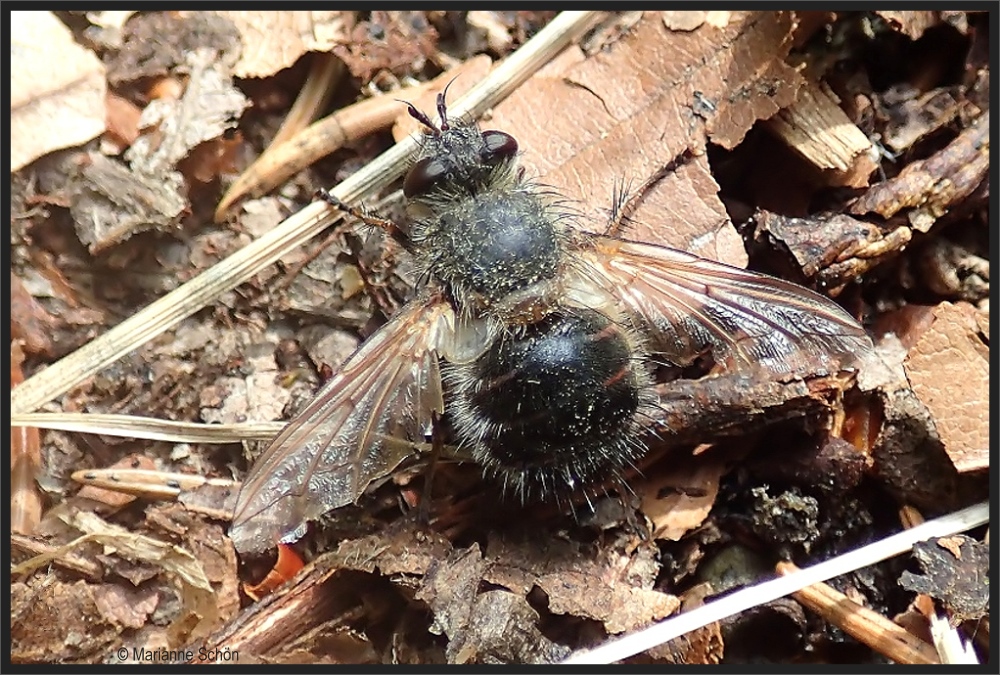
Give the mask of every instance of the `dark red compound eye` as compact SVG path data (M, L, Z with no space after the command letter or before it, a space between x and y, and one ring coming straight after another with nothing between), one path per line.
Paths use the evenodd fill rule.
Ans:
M447 176L447 169L441 161L433 157L425 157L414 164L407 174L404 181L403 190L406 198L410 198L428 193L438 183Z
M510 135L501 131L491 130L482 132L483 146L481 153L481 158L484 162L491 163L497 162L498 160L509 159L515 156L518 150L518 142Z

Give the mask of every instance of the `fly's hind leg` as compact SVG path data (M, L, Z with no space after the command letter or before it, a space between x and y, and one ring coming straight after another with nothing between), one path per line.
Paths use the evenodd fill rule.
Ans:
M652 187L661 180L691 160L694 156L690 149L687 149L654 173L637 188L633 192L630 185L623 181L621 185L616 185L612 205L604 235L611 237L620 237L632 221L631 217Z

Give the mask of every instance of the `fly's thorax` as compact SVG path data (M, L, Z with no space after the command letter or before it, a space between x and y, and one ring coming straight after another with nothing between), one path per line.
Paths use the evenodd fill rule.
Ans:
M418 256L432 277L447 287L461 309L478 313L485 311L506 316L543 311L549 305L564 261L566 242L557 214L527 186L512 189L488 190L463 199L453 200L413 227L412 236Z

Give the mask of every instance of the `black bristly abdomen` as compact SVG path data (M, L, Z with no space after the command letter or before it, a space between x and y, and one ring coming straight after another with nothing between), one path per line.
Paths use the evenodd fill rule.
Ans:
M635 357L637 336L595 310L565 308L539 322L506 334L474 363L449 368L453 399L450 411L461 443L469 448L474 458L489 472L498 476L505 488L520 494L523 498L559 495L596 479L613 478L645 451L637 436L636 416L649 401L647 370Z

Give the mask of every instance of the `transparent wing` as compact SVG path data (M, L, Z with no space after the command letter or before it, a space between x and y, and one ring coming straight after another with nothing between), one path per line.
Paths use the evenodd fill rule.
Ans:
M593 305L602 294L613 298L615 303L645 323L655 349L678 364L685 365L702 353L710 350L716 363L732 368L762 366L776 373L802 373L850 367L874 347L869 337L851 316L830 299L791 282L712 261L675 249L599 236L577 255L566 284L569 294Z
M230 538L241 553L265 551L279 542L297 539L304 534L307 521L356 500L371 482L392 472L402 461L413 454L412 441L419 441L429 432L433 415L444 411L438 355L440 345L449 343L455 320L449 304L430 298L411 302L360 346L328 383L324 385L308 406L282 431L252 467L238 495Z

